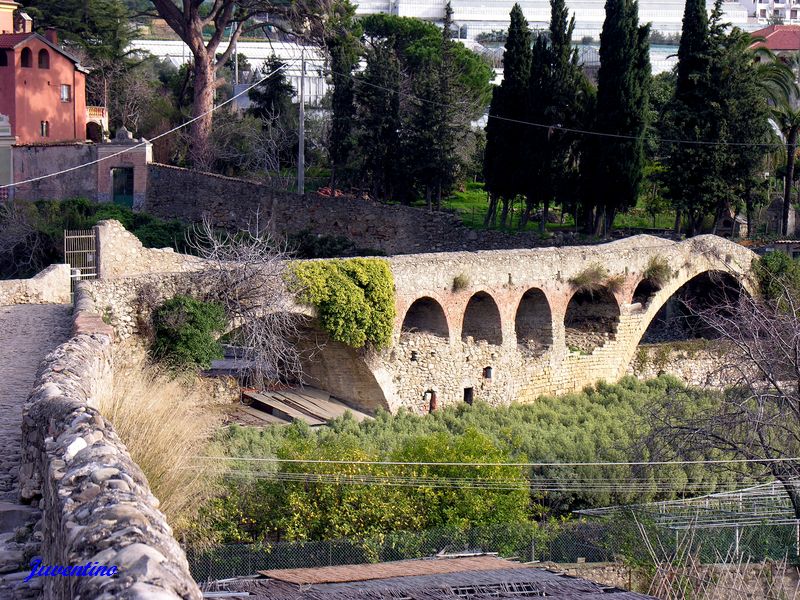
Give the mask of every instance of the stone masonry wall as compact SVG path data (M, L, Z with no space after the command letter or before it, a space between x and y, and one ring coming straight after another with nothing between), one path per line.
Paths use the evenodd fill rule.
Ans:
M498 231L473 230L465 227L457 215L445 212L430 212L424 209L347 197L333 198L310 193L304 195L276 190L255 182L158 164L149 164L146 200L141 208L145 212L164 218L196 222L207 216L219 227L242 228L257 221L282 236L308 229L317 234L344 236L353 241L357 247L377 249L389 255L428 252L529 247L543 245L535 232L525 232L514 234ZM562 243L574 243L572 235L565 235Z
M196 270L202 265L202 261L196 257L177 253L171 248L159 249L144 248L138 238L129 232L117 220L106 220L98 223L95 229L97 241L98 277L105 279L128 277L159 272L186 272Z
M97 313L83 281L76 291L74 336L49 355L41 365L34 388L24 408L23 427L23 457L20 476L22 498L38 502L44 513L43 532L43 565L84 565L92 561L105 565L116 565L120 572L114 577L64 577L46 578L45 597L61 600L79 598L144 600L150 598L199 600L201 595L189 572L185 555L176 541L140 468L134 463L112 425L96 410L100 398L113 393L112 374L112 331Z
M627 370L628 374L643 380L651 379L663 375L671 375L693 386L708 386L721 389L737 379L738 374L726 372L719 354L722 350L711 346L702 339L685 343L669 343L640 345Z
M53 303L64 304L70 302L70 269L68 264L55 264L46 268L32 278L11 280L0 280L0 305L27 304L40 304Z
M97 146L93 144L55 144L48 145L16 146L12 148L14 180L18 182L64 170L83 164L92 163L97 157ZM98 164L67 172L57 176L15 186L13 191L14 197L19 200L59 200L80 197L95 199L96 195Z

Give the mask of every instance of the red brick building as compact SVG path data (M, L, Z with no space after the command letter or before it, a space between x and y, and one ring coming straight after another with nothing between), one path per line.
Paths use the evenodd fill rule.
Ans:
M87 122L85 77L86 71L77 60L59 47L54 31L42 36L31 31L30 19L15 19L15 10L19 5L12 0L0 0L0 113L9 116L12 134L17 138L17 144L30 144L85 140L87 136Z

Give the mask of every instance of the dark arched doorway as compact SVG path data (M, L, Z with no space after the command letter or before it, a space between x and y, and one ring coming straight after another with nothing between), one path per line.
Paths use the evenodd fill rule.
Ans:
M475 342L484 341L496 345L502 345L502 330L500 313L497 305L493 298L485 292L478 292L471 297L465 310L462 329L462 341L467 341L471 337Z
M552 317L549 302L541 289L533 288L525 292L518 305L515 320L515 327L517 343L521 350L537 354L542 352L552 345Z
M449 329L446 317L443 309L439 303L434 299L429 297L418 298L409 308L404 318L401 329L401 339L405 336L415 333L424 333L445 339L449 338Z
M568 305L564 320L566 345L570 350L588 354L615 338L619 321L620 310L615 296L607 289L601 289L596 291L578 291L572 297Z

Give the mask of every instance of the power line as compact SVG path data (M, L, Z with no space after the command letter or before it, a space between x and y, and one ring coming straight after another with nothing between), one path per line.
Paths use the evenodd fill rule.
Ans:
M397 466L494 467L605 467L626 466L667 466L690 465L731 464L768 464L777 463L800 462L800 457L749 459L673 460L675 461L622 461L618 462L600 461L576 462L443 462L383 461L336 460L330 459L291 459L272 457L223 457L202 455L194 458L205 460L240 461L278 463L323 464L352 465Z
M58 176L106 161L146 145L151 142L171 134L214 112L218 109L230 103L259 85L280 71L287 68L292 63L286 63L275 69L253 84L225 101L213 107L209 110L169 130L150 139L139 143L107 156L102 157L92 161L71 167L52 173L4 185L0 185L0 189L10 188Z

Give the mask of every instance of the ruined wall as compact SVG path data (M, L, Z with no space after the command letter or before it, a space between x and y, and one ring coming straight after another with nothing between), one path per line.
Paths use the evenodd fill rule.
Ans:
M0 305L57 303L61 304L70 303L70 269L68 264L55 264L46 268L32 278L9 280L0 280Z
M171 248L159 249L144 248L138 238L129 232L117 220L106 220L98 223L95 229L97 240L98 274L100 278L108 279L163 272L189 272L201 268L203 262L196 257L177 253Z
M51 353L42 364L23 412L23 453L20 474L21 494L24 499L38 501L44 513L42 531L43 565L84 565L91 561L119 567L117 577L63 577L47 578L44 591L48 598L153 598L199 600L202 596L190 575L185 555L176 541L141 470L132 460L111 424L95 408L102 397L113 393L113 373L111 328L104 324L83 284L79 284L75 305L74 336Z

